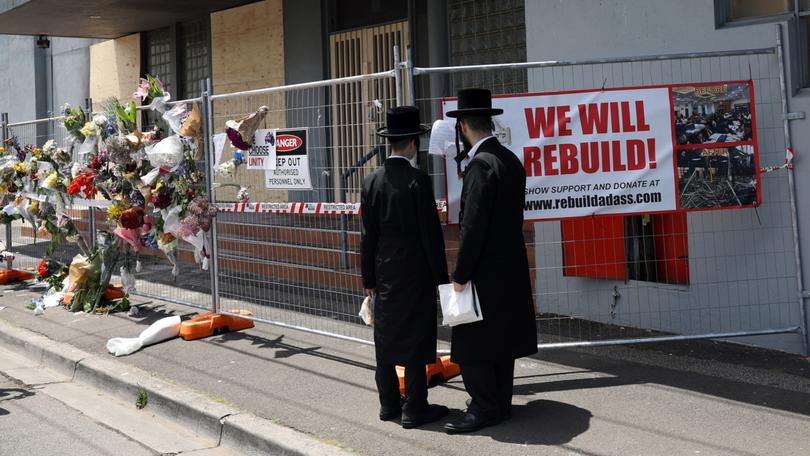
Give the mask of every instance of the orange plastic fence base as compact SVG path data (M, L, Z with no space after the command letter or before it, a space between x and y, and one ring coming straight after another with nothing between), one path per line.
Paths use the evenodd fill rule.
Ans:
M254 327L254 323L251 319L237 317L209 312L208 312L181 323L180 332L180 336L185 340L194 340L203 338L222 333L242 330ZM241 315L253 315L250 311L244 310L233 310L229 312Z
M456 376L460 375L460 366L450 361L450 356L437 357L435 362L426 366L427 382L429 386L434 386L450 379ZM400 394L405 395L405 386L404 367L400 366L396 366L397 376L398 374Z
M103 294L103 299L110 301L123 298L126 294L123 290L123 285L119 284L110 284ZM62 302L66 305L69 305L74 295L74 292L66 292Z
M4 270L0 270L0 284L4 284L17 281L23 281L32 279L34 276L34 274L30 272L11 269L6 269Z

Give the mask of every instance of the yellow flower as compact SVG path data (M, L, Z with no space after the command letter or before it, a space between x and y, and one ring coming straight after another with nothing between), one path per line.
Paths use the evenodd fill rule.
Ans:
M6 193L7 191L8 190L6 185L4 184L0 184L0 193Z
M107 213L107 217L108 221L116 221L124 211L126 209L121 204L114 202L108 209Z
M55 188L56 185L59 179L59 177L58 173L54 171L54 172L50 173L43 182L42 186L46 188L51 189Z
M5 152L5 147L1 146L0 147L0 154L4 154Z
M27 168L25 164L26 163L20 162L15 165L14 166L14 171L21 174L26 174L27 172Z
M92 122L86 122L82 128L80 130L81 134L87 137L91 137L96 135L97 131L97 129L96 125Z
M159 181L155 187L154 192L158 191L163 188L165 184L164 183L163 181Z

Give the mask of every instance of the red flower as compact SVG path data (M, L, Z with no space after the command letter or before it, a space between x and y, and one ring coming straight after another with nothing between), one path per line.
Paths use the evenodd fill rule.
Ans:
M144 210L138 207L137 207L126 210L122 213L119 218L119 223L123 228L130 229L135 229L140 228L143 224Z
M67 189L67 193L72 195L74 194L83 193L88 200L95 195L96 191L94 183L95 177L95 172L86 172L73 179Z
M44 278L47 277L49 271L48 270L48 264L46 259L42 259L37 268L37 272L40 278Z
M152 196L150 200L155 207L159 209L163 209L167 207L171 204L171 200L170 196L168 192L160 192L157 194Z

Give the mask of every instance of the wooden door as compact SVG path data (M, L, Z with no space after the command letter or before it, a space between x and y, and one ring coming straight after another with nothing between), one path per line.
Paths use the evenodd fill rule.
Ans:
M348 173L352 173L346 180L346 201L356 202L360 201L360 191L363 177L378 166L384 157L376 157L363 165L358 165L362 158L384 143L376 135L376 129L385 124L385 111L396 104L396 89L394 78L334 85L332 89L331 124L334 184L336 191L335 198L340 201L343 176ZM393 47L398 44L403 54L410 43L408 21L387 24L331 34L330 42L331 78L337 78L388 71L394 67Z

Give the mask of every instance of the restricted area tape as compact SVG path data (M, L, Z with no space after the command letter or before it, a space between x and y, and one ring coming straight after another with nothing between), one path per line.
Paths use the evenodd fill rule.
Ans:
M344 215L355 215L360 213L360 203L336 203L314 202L238 202L234 203L217 203L217 209L221 212L248 213L271 213L294 214L310 214L333 215L337 214Z
M319 202L235 202L233 203L217 203L217 208L219 212L238 213L264 213L297 214L336 215L356 215L360 214L360 203L341 203ZM445 200L436 200L437 210L442 213L447 212L447 204Z

